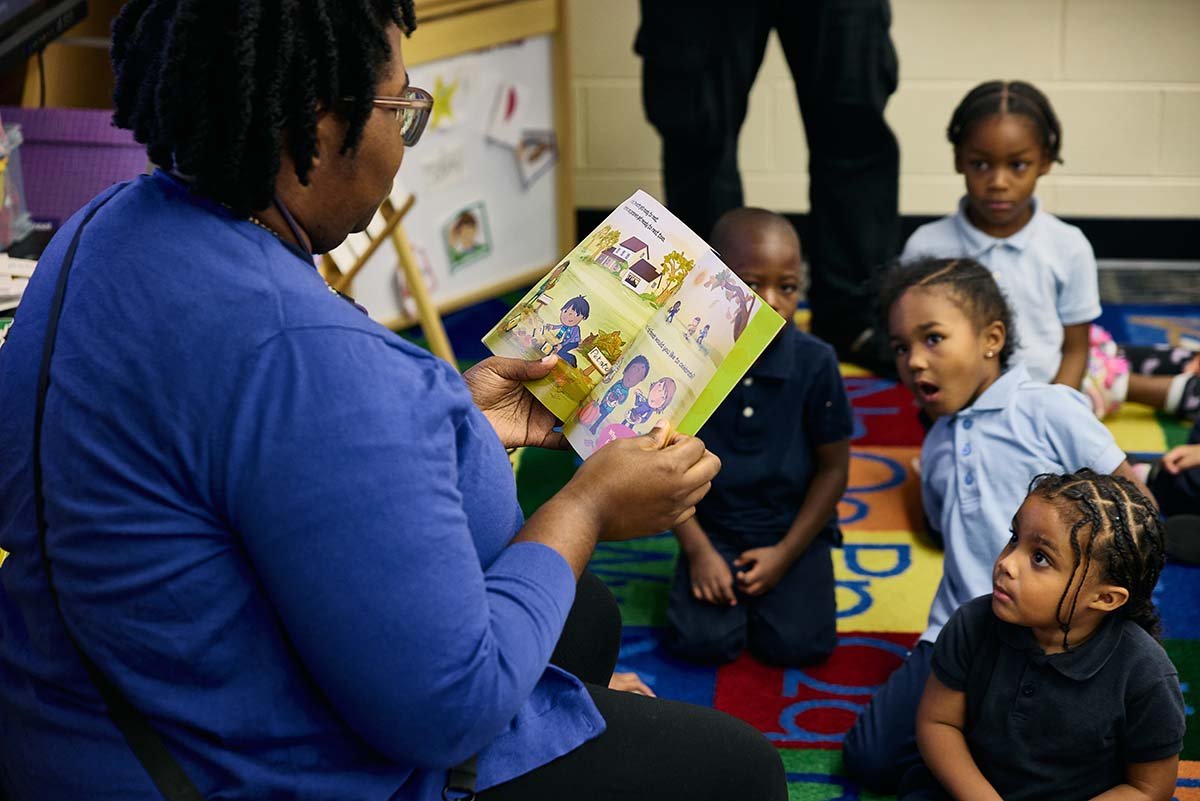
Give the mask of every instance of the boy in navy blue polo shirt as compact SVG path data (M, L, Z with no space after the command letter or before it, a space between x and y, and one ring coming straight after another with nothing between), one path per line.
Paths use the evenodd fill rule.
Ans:
M804 284L800 242L790 222L763 209L742 208L726 213L715 225L711 240L729 266L775 310L789 322L699 433L724 466L692 519L675 529L681 549L668 607L669 646L684 658L707 663L732 661L746 648L767 663L790 666L811 664L826 659L836 645L835 586L830 548L841 543L835 511L847 483L852 415L833 348L790 325Z

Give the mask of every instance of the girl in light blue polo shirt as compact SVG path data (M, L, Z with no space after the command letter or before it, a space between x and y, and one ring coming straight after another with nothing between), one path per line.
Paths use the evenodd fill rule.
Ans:
M891 793L900 774L917 761L913 718L929 672L933 641L952 613L963 603L992 591L991 566L1009 539L1009 523L1024 499L1031 479L1042 473L1070 473L1084 467L1129 478L1142 488L1109 431L1089 412L1089 401L1077 390L1033 380L1024 364L1008 365L1016 349L1010 311L991 271L972 259L926 259L898 267L886 277L881 299L898 374L933 422L922 448L922 498L927 517L945 540L944 572L932 605L926 630L904 664L884 684L845 737L844 752L847 768L869 787Z
M1033 379L1049 383L1061 383L1085 391L1097 416L1107 416L1125 399L1170 409L1170 392L1180 395L1188 376L1172 378L1139 374L1105 330L1091 323L1101 314L1097 267L1093 251L1082 231L1043 210L1034 195L1038 179L1049 172L1054 162L1061 162L1062 128L1052 105L1043 93L1027 82L988 81L970 90L954 111L946 133L953 147L956 171L964 176L967 191L955 213L916 229L906 244L900 261L907 262L919 257L971 257L992 271L1013 312L1020 342L1013 359L1024 363Z

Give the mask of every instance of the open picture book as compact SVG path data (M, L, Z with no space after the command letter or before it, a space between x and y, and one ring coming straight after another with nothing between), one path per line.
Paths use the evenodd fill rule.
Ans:
M533 359L556 353L560 359L547 377L527 384L532 393L563 422L563 431L574 449L584 458L611 440L643 434L665 419L680 433L695 434L779 332L785 322L730 270L708 244L645 192L639 191L615 209L604 222L570 252L482 340L496 355Z

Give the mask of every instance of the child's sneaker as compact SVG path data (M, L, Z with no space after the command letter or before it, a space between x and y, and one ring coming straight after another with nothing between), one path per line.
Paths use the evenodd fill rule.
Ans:
M1120 406L1127 394L1130 369L1128 360L1122 356L1118 347L1109 334L1102 327L1091 325L1089 335L1090 344L1088 363L1081 389L1091 402L1094 412L1098 418L1102 419L1114 413Z

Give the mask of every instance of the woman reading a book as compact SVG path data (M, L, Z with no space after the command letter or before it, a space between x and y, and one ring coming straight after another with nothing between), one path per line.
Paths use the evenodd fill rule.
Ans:
M412 2L290 3L129 0L113 26L116 122L145 143L158 171L105 191L63 226L44 254L0 358L0 543L9 556L0 571L0 797L48 799L427 799L474 797L481 799L783 799L785 778L776 752L756 731L718 712L604 688L615 663L619 621L610 595L582 572L597 542L661 531L690 516L719 466L699 440L659 431L606 446L528 520L523 520L505 447L561 445L550 416L518 383L547 374L554 360L487 359L461 378L450 366L401 340L328 288L313 267L312 254L328 251L370 220L426 121L432 98L408 82L400 41L415 26Z

